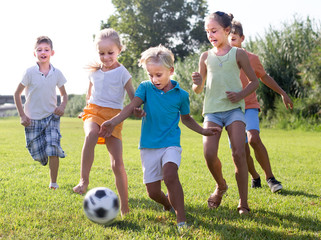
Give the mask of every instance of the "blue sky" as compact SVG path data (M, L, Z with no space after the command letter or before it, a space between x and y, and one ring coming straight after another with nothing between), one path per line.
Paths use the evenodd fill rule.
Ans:
M47 35L53 39L55 54L52 58L53 65L61 70L67 79L66 89L68 93L80 94L85 93L88 85L87 75L83 68L86 64L92 60L94 55L94 49L92 43L92 36L99 30L101 21L107 19L109 15L113 13L113 7L110 0L96 0L92 1L84 0L12 0L0 2L0 20L2 35L0 42L0 52L1 80L0 95L12 95L20 81L24 70L36 63L33 54L33 48L36 37L40 35ZM278 0L262 1L248 0L235 0L225 1L209 0L209 12L222 11L233 14L236 19L242 22L246 37L262 36L269 26L278 27L283 22L293 20L294 13L303 18L309 17L321 21L321 0Z

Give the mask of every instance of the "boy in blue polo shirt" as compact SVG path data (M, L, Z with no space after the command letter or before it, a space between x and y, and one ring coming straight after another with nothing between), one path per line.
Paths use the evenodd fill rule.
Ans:
M174 71L174 56L172 52L166 48L161 46L150 48L142 53L140 64L148 73L150 80L142 82L139 86L131 103L124 108L119 114L110 120L103 123L100 130L100 136L105 137L110 136L115 126L131 115L134 109L139 107L144 103L144 114L142 121L140 144L140 148L143 171L143 181L146 186L147 192L150 198L163 205L164 209L169 211L173 208L176 214L177 220L177 225L179 230L186 227L186 219L184 207L184 197L183 190L178 175L178 170L181 161L180 130L178 125L181 118L183 124L194 131L207 136L216 134L221 128L212 128L204 129L189 115L190 111L189 104L189 94L179 87L178 82L170 79ZM163 179L168 191L168 195L164 194L161 189L161 181Z

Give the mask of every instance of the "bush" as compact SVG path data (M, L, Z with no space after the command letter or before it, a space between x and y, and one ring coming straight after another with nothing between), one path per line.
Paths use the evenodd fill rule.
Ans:
M66 107L64 116L69 117L77 117L83 110L83 109L85 106L86 105L85 94L81 95L77 95L71 94L72 95L68 95L68 102Z

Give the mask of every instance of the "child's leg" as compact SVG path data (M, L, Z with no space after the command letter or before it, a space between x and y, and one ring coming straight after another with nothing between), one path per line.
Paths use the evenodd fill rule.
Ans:
M249 145L248 143L245 143L245 151L248 168L248 172L249 171L253 179L256 179L260 177L260 176L257 172L255 168L254 162L252 157L251 157Z
M80 194L84 194L86 191L89 184L89 176L90 172L94 159L94 151L98 138L98 133L100 128L98 124L93 122L84 122L85 139L82 151L81 160L81 176L79 184L73 188L73 191Z
M176 164L171 162L169 162L164 165L163 170L164 182L168 190L168 196L170 203L173 207L175 210L177 219L177 223L181 222L185 222L186 220L184 205L184 195L183 190L181 184L179 180L178 172L178 168Z
M216 182L217 182L218 186L222 186L225 187L226 183L223 177L222 173L222 169L221 162L218 157L218 150L219 140L221 136L221 133L218 133L212 136L204 136L203 139L203 146L204 156L206 160L207 166ZM212 122L205 122L204 125L205 128L214 127L220 127L220 126Z
M129 212L128 199L128 182L122 156L122 144L121 140L112 136L106 139L106 145L109 152L112 170L113 170L115 177L116 188L117 188L119 194L121 205L121 212L122 216Z
M172 206L170 203L168 198L161 189L161 182L159 179L159 181L148 183L146 183L146 189L149 197L153 200L163 205L165 210L169 210L173 207Z
M273 177L273 175L269 159L267 151L264 145L261 140L259 135L259 131L255 130L249 130L247 134L248 135L248 139L251 146L254 150L255 156L257 160L261 166L265 173L266 179Z
M50 179L50 183L57 183L57 179L59 166L59 157L57 156L49 156L49 163Z
M248 194L248 168L246 160L245 151L245 124L240 121L235 121L226 127L231 142L232 150L232 156L235 166L235 174L239 191L240 199L239 207L249 209L247 200Z

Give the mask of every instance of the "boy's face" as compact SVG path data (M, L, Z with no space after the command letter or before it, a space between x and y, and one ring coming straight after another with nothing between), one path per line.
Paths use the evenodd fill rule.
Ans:
M171 89L171 87L170 78L174 71L174 69L173 67L169 69L160 63L156 63L150 62L146 64L146 69L151 81L156 88L164 91L165 92L166 92Z
M240 35L231 33L229 35L229 43L232 47L236 47L240 48L242 47L242 43L244 40L244 35L241 37Z
M34 52L34 56L37 58L39 63L49 63L50 61L50 57L54 55L54 51L53 51L48 43L43 42L38 45Z

